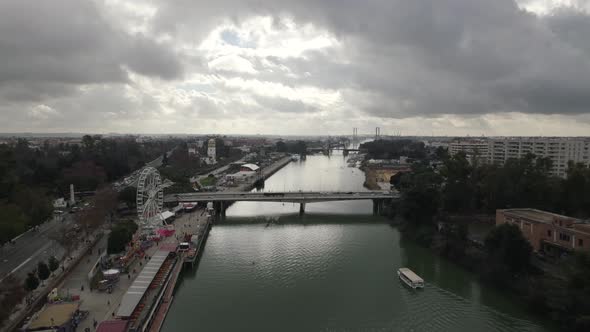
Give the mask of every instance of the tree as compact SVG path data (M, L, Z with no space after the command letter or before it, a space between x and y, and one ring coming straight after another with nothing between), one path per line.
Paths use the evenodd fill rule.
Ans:
M492 267L496 267L514 274L526 271L529 267L532 248L528 241L524 238L518 226L508 223L497 226L489 232L485 239L485 249Z
M49 239L53 240L59 244L65 251L64 256L70 255L69 254L76 244L73 237L69 235L71 234L68 229L64 224L53 231L53 232L49 234Z
M135 223L131 221L121 222L115 225L111 231L108 239L107 250L109 254L118 253L124 251L126 246L131 240L138 227Z
M0 204L0 211L2 211L2 217L0 217L0 243L6 242L25 231L30 219L26 215L17 205L13 204Z
M168 154L166 153L164 153L162 157L162 166L167 166L168 164Z
M440 176L433 171L432 168L422 164L416 164L412 165L412 172L402 175L398 188L402 194L400 205L400 209L403 216L410 224L433 226L433 217L438 213L440 198L440 188L441 180Z
M122 190L118 195L118 200L127 204L127 205L131 207L136 205L136 200L137 190L135 187L129 186Z
M95 141L95 139L90 135L84 135L82 139L82 144L85 150L88 151L92 151L94 147Z
M59 262L56 258L55 256L51 256L48 261L48 266L50 271L53 272L59 267Z
M474 166L471 166L464 153L458 153L445 161L440 173L445 179L445 185L441 194L443 209L448 212L457 212L462 213L472 211L475 207L475 185L473 181Z
M39 262L37 268L37 274L40 280L44 281L45 280L50 276L50 270L48 266L45 262Z
M275 145L276 151L279 152L287 152L287 148L286 143L282 141L278 141Z
M0 325L2 325L5 319L7 319L17 305L22 302L22 300L25 294L23 284L22 286L22 281L18 279L12 275L8 275L0 284L0 294L2 294L0 297Z
M39 286L40 283L38 278L36 277L35 273L31 272L32 273L28 273L28 275L26 279L25 280L25 286L23 287L29 291L31 291L35 289Z

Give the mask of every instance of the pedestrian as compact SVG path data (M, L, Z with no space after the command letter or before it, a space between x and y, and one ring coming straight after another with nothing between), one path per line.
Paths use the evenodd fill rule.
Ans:
M110 306L110 300L108 300L107 303L108 306Z
M84 291L84 285L81 285L81 291Z
M96 320L97 319L93 319L93 327L96 328L98 324Z

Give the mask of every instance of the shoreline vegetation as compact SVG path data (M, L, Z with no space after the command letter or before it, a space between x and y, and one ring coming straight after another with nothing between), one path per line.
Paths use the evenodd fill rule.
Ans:
M467 223L457 221L458 217L465 220L482 215L493 216L497 209L519 207L534 208L580 218L588 218L590 214L590 169L583 165L570 163L567 177L563 179L549 175L551 161L546 158L538 158L531 154L521 159L510 159L503 166L479 164L476 158L470 160L462 153L452 156L439 149L424 153L423 146L401 141L391 141L388 146L382 142L364 145L368 150L367 158L393 158L412 149L419 149L415 156L427 156L412 165L412 171L392 178L391 183L401 193L401 199L391 205L387 212L392 224L399 228L403 235L468 270L478 274L483 281L524 300L530 312L549 318L563 330L572 331L590 331L590 254L577 253L547 261L534 254L530 245L517 226L505 224L493 227L482 241L470 238Z

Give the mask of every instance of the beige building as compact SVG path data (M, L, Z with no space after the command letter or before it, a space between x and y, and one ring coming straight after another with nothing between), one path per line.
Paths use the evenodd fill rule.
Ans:
M563 252L582 251L590 251L590 223L574 218L535 209L525 209L505 209L496 211L496 225L507 223L513 224L519 227L523 235L530 243L534 251L538 252L541 251L551 255L557 255Z

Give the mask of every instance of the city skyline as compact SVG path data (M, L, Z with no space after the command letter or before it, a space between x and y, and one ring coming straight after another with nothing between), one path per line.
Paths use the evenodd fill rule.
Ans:
M0 3L0 132L70 132L152 134L349 135L354 127L362 134L370 134L379 126L384 134L435 136L582 136L590 132L590 47L585 37L590 31L590 4L583 0L542 0L494 1L450 0L346 2L336 5L326 1L258 1L254 3L226 0L215 3L113 0L32 2L11 0Z

